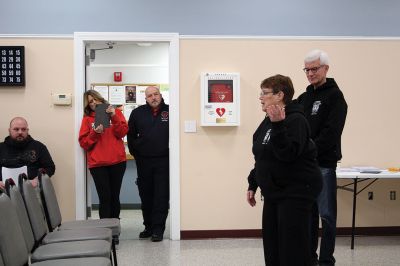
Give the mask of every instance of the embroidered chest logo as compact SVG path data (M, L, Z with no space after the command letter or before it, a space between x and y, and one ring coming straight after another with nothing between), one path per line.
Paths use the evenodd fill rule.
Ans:
M165 111L161 112L161 121L166 122L168 122L169 114L169 112L168 111Z
M321 101L316 101L313 103L312 112L311 110L311 115L316 115L318 112L319 108L321 104Z
M270 135L271 129L269 129L266 133L262 142L263 146L264 145L268 143L270 139Z
M20 161L28 165L37 161L38 159L37 154L35 150L28 150L21 154L19 160L20 158Z

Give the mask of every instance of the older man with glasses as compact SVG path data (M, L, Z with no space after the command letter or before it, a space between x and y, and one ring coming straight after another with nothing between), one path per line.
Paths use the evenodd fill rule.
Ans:
M313 207L311 226L311 250L315 265L318 265L318 256L316 252L318 247L318 239L319 217L321 217L322 225L322 233L319 258L319 265L335 265L335 259L333 255L335 247L337 213L336 174L337 161L342 158L341 149L341 136L345 123L347 112L347 105L342 92L333 78L327 78L327 73L329 69L329 60L326 52L319 50L313 50L306 55L304 62L304 71L310 84L304 93L299 96L298 100L304 107L305 115L311 127L311 137L316 144L318 153L317 159L323 178L323 187L316 203Z

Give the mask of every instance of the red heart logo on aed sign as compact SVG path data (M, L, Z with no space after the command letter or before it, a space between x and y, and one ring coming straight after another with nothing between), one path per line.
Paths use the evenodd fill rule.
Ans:
M225 112L225 108L218 108L217 107L216 112L221 118L223 116Z

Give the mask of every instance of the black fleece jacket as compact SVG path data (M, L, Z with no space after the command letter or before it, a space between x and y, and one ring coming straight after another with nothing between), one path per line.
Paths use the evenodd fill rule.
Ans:
M162 101L156 116L154 116L151 106L148 104L140 106L132 111L128 122L129 130L127 136L129 152L136 158L155 157L169 156L169 106L165 104L163 100Z
M298 100L304 107L305 115L310 125L311 131L311 137L317 145L317 159L321 167L336 168L337 161L342 158L341 147L341 136L345 123L347 112L347 104L341 91L333 78L327 78L325 83L315 89L313 85L309 85L304 93L299 96Z
M20 142L15 141L9 136L5 138L4 142L0 143L0 167L14 168L18 168L23 166L27 166L28 176L29 179L32 179L38 176L39 169L43 169L47 174L48 176L52 176L55 171L55 165L48 150L46 146L40 142L35 140L29 135L24 141ZM0 180L2 180L2 174L0 169Z
M248 177L249 185L249 190L256 191L257 187L261 187L261 192L265 198L275 199L294 198L298 198L315 200L320 191L322 186L321 175L316 159L316 149L314 144L310 137L310 130L302 109L301 105L294 101L285 107L286 119L279 122L271 122L267 116L257 129L253 136L253 152L255 160L255 166Z

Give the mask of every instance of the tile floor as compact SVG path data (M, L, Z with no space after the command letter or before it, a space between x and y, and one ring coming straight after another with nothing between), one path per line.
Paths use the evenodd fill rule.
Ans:
M117 253L120 266L127 266L140 265L153 266L163 265L202 266L206 265L219 266L264 265L261 239L224 239L202 240L190 240L174 241L168 240L169 234L169 223L165 234L165 238L163 242L154 243L149 240L138 240L138 234L143 228L141 215L140 211L124 210L121 215L121 219L122 231ZM336 266L394 266L400 265L400 236L386 237L361 237L356 237L354 250L350 250L350 237L337 237L335 256L337 260ZM96 218L96 213L92 216Z

